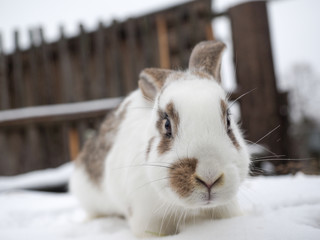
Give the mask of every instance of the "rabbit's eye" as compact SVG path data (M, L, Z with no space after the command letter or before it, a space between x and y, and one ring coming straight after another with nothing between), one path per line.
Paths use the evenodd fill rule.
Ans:
M167 114L166 114L164 119L165 121L164 127L165 127L166 132L166 136L169 138L171 138L172 134L171 123Z

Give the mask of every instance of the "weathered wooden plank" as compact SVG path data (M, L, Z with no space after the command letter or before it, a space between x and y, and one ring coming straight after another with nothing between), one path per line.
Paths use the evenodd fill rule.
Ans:
M130 83L132 80L132 76L130 76L130 72L131 68L130 66L131 64L130 60L129 55L130 54L128 50L128 43L127 38L128 40L126 29L124 24L122 24L121 28L119 44L120 48L120 52L119 52L121 64L121 69L122 75L121 80L123 88L123 95L127 95L132 89L130 89Z
M59 57L60 61L59 62L61 74L62 89L61 89L64 103L65 102L74 102L75 98L74 94L75 94L72 71L71 60L69 54L68 43L65 37L64 30L64 29L61 25L60 30L60 38L58 44Z
M80 137L77 129L73 127L70 127L68 131L69 148L70 156L69 154L70 160L75 160L78 155L80 151L80 143L79 141Z
M136 21L133 19L129 19L126 24L127 42L127 49L129 66L128 66L130 78L128 83L128 89L133 90L137 87L137 83L139 74L139 70L137 69L137 65L136 61L138 53L137 49L136 30Z
M91 90L93 89L92 84L94 84L94 82L89 78L90 68L89 70L90 59L89 61L90 55L90 40L89 36L86 32L83 25L81 23L80 26L80 64L81 82L80 80L83 97L84 100L89 100L94 98L93 92ZM81 147L84 141L83 138L84 133L87 128L87 122L82 120L83 119L79 119L76 124L76 130L79 135L78 138L78 145ZM72 154L73 154L72 149L70 149ZM72 128L69 130L72 131ZM72 139L73 141L76 139Z
M197 41L209 40L213 40L215 38L214 37L211 20L212 20L213 14L211 10L212 9L211 7L212 1L210 0L205 0L201 1L197 1L194 9L198 16L198 25L202 26L201 29L201 33L202 35L200 40ZM223 12L222 15L224 14Z
M3 48L2 37L1 33L0 35L0 110L8 109L10 107L9 96L8 81L7 72L7 68L6 63L7 65L6 59Z
M13 129L9 131L7 131L6 138L6 145L7 149L6 150L6 159L3 161L6 161L6 168L4 169L0 169L0 174L3 175L12 175L20 173L22 170L22 158L23 148L24 144L23 139L21 132L21 129Z
M25 147L25 152L23 160L25 163L22 172L26 172L31 171L37 169L41 169L43 166L41 162L43 159L47 158L47 156L43 154L43 149L41 136L37 127L33 124L26 126Z
M233 41L233 48L234 52L237 81L242 91L245 92L256 89L253 93L249 94L244 98L240 100L242 120L242 125L246 132L248 139L255 142L281 124L278 106L279 106L277 94L276 81L274 71L267 13L265 2L249 2L231 8L228 12L231 22ZM284 142L278 142L281 136L279 131L275 131L259 143L268 145L272 151L278 154L284 154L281 145Z
M145 63L143 51L144 46L143 44L142 33L143 35L142 30L140 26L140 21L139 19L135 19L135 31L136 47L135 58L135 62L136 70L138 74L145 68Z
M146 17L141 18L140 22L140 26L142 33L142 50L144 62L144 67L154 67L152 61L152 53L153 49L151 48L150 29L150 24L149 20L150 20L148 16L144 16Z
M111 27L110 32L110 49L109 47L110 54L109 56L112 64L110 66L110 74L109 79L110 83L111 97L114 97L124 95L124 93L121 78L122 80L121 63L119 53L120 53L119 38L119 24L115 21L114 21Z
M160 67L159 47L158 39L157 30L156 16L152 15L154 16L149 16L149 31L150 37L149 35L150 43L150 48L152 49L151 54L152 66L155 67Z
M109 98L111 99L95 100L85 102L64 104L60 104L43 106L29 107L20 109L6 110L0 112L0 127L5 126L18 125L31 123L60 121L81 119L86 118L97 116L101 116L103 114L119 105L123 98Z
M44 163L47 167L57 167L66 162L67 162L65 154L63 150L63 145L61 144L63 136L61 125L59 125L55 123L51 124L48 124L46 127L47 135L49 136L48 141L49 146L48 147L49 152L48 159L43 159Z
M16 108L25 106L24 89L23 75L22 68L21 51L19 43L19 33L20 32L16 31L14 33L15 51L13 55L13 85L14 89L13 94L14 94L13 101L14 101L12 106Z
M25 140L24 149L24 155L22 167L21 172L27 172L32 170L39 169L39 164L44 156L43 155L41 143L42 143L41 136L39 133L38 129L35 125L31 124L31 125L26 126L26 132L24 142ZM27 90L28 106L37 105L41 103L41 99L40 99L38 94L34 94L34 90L39 88L39 84L40 76L39 78L36 48L36 42L33 30L29 30L30 47L28 57L28 70L27 68L28 73L26 77L26 85Z
M8 164L10 164L10 160L11 160L8 155L8 138L7 133L4 129L0 129L0 153L1 151L0 160L0 175L4 175L8 174L6 172L8 168Z
M30 47L28 56L29 72L31 80L30 82L31 88L31 104L29 105L37 105L41 104L41 98L40 94L34 94L35 89L36 89L41 92L39 83L40 81L39 68L37 51L36 46L35 32L33 30L29 30L29 35Z
M175 50L179 60L176 64L178 65L176 66L172 66L172 67L180 69L186 69L188 66L188 62L190 54L189 53L187 49L188 43L190 36L188 29L190 28L190 23L189 25L190 18L189 13L188 15L187 9L183 8L179 9L179 10L175 16L174 27L175 31L172 31L172 34L176 34L177 35L178 43Z
M80 84L83 98L80 100L89 100L93 98L90 95L90 84L88 64L90 62L88 61L89 55L89 38L82 24L79 25L80 32L79 41L80 41L79 48L80 46L79 52L80 50L80 69L81 77Z
M188 12L190 17L190 30L192 33L190 36L190 45L189 47L193 48L199 40L200 38L201 40L201 34L199 30L199 25L198 12L193 10L194 9L188 8Z
M62 138L61 142L63 154L66 162L72 160L72 158L70 156L69 138L70 123L66 122L65 122L61 124Z
M56 102L55 98L53 82L52 73L50 65L49 52L49 46L46 42L44 36L44 32L42 28L38 28L38 32L40 39L40 46L41 56L43 75L43 79L39 80L42 82L43 90L43 100L46 101L42 104L53 104Z
M95 61L96 80L94 84L92 84L92 91L96 94L95 98L103 98L107 97L107 93L106 74L106 58L105 53L106 49L105 44L105 29L102 22L100 22L98 28L98 29L95 33L94 37L95 37Z
M159 14L156 18L157 31L158 35L158 41L159 45L158 50L159 48L160 63L160 67L163 68L169 69L171 64L170 63L170 52L168 38L168 34L166 22L164 16L160 15Z

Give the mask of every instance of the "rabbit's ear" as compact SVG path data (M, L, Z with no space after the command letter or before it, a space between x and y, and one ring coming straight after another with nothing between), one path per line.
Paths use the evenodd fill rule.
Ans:
M174 71L170 70L157 68L146 68L140 73L139 80L138 84L144 96L147 100L154 101L155 98L157 94L161 89L165 83L166 80L169 74L170 74Z
M189 69L193 70L197 70L204 71L210 74L219 82L221 82L220 74L220 70L222 55L222 53L225 47L225 44L219 41L204 41L199 43L198 43L193 50L190 57L189 64Z

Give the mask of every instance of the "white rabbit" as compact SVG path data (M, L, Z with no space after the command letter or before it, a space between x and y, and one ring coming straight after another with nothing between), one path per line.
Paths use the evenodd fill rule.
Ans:
M91 216L104 215L108 216L115 215L124 216L128 221L132 232L139 237L154 235L160 236L173 234L178 232L181 224L196 219L233 217L241 213L235 198L240 185L248 174L250 158L245 142L237 125L229 114L227 95L220 85L220 68L222 52L226 45L217 41L206 41L198 44L192 52L189 63L189 69L185 71L178 71L150 68L145 69L140 73L139 89L130 94L114 112L108 115L98 134L86 143L82 152L76 160L75 170L70 182L71 191L79 200L82 205Z

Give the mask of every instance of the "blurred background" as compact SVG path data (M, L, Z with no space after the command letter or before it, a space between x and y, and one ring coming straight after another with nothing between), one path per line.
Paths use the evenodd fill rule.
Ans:
M235 103L232 110L240 122L253 154L252 175L273 175L295 173L299 171L309 174L320 174L320 59L319 0L285 0L263 1L217 0L181 1L177 0L131 1L127 0L109 1L96 0L80 1L0 0L0 175L7 176L59 166L70 161L76 157L86 139L94 134L106 113L116 106L125 95L137 87L138 74L144 67L157 67L179 69L187 68L190 52L198 41L217 39L227 43L227 48L222 65L222 83Z

